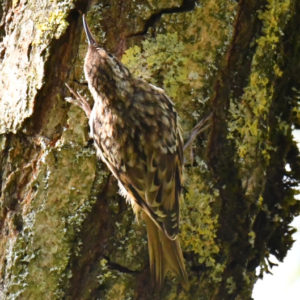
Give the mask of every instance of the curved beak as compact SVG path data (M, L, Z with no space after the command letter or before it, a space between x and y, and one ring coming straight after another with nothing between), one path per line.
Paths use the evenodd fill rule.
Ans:
M82 17L83 21L83 25L87 38L89 46L90 45L96 44L96 42L91 33L87 24L84 13Z

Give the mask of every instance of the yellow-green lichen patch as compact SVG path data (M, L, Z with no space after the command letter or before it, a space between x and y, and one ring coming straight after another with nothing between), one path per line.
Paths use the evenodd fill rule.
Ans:
M236 289L236 284L233 277L228 277L226 280L226 289L227 289L229 294L234 294L234 293Z
M127 300L134 299L134 295L135 293L132 279L133 279L132 275L124 273L114 269L111 269L109 265L107 260L103 258L99 263L99 273L97 276L98 283L102 291L101 295L101 299L113 300L117 300L121 299Z
M58 1L50 1L51 10L50 8L47 13L43 12L39 17L36 24L37 34L33 44L39 45L44 44L48 44L53 38L58 39L65 31L68 25L69 25L66 19L71 9L74 8L74 0L62 1L56 0Z
M191 171L185 184L187 192L181 205L181 235L180 235L182 246L184 251L193 253L197 260L196 264L203 265L210 270L208 275L213 282L219 282L224 267L218 262L216 258L220 251L220 247L217 242L217 233L218 217L212 209L213 204L219 196L219 192L210 188L204 177L199 172Z
M111 239L109 245L108 253L107 254L111 262L115 263L132 271L140 271L146 267L145 263L145 259L147 256L147 236L145 228L145 225L143 221L137 222L131 207L127 203L127 206L125 210L117 214L113 213L112 217L116 219L114 223L114 235ZM119 200L126 202L123 198ZM124 206L124 202L122 206Z
M179 82L183 84L188 80L182 73L182 68L184 67L186 59L182 54L184 48L183 43L178 40L178 33L173 33L164 35L160 34L154 39L144 41L142 45L143 49L142 51L140 47L136 46L127 50L122 59L123 63L134 73L134 75L152 83L152 84L164 86L167 92L172 98L176 96L176 90L179 89L178 84ZM138 60L141 64L137 64Z
M134 289L130 287L132 281L131 276L126 275L122 274L118 274L118 272L113 272L115 273L115 277L119 279L114 281L109 285L109 287L106 293L104 294L102 299L107 300L129 300L134 299L135 291Z
M164 0L163 1L159 0L147 0L148 3L152 10L158 9L160 10L172 7L180 7L178 6L182 5L183 0L172 0L168 1Z

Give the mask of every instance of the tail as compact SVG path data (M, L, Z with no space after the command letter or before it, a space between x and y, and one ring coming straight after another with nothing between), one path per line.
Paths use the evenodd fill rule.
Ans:
M150 268L153 280L158 288L161 288L165 276L168 270L174 272L180 279L184 288L188 287L187 273L186 273L182 251L180 245L178 238L174 240L169 239L155 224L144 212L143 217L146 223L148 238L148 248L149 252Z

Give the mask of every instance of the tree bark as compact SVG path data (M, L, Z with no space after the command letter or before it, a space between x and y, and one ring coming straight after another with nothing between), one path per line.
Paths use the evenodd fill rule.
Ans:
M0 181L1 186L0 203L0 299L11 299L250 299L255 281L272 267L270 254L282 261L293 243L291 221L300 211L299 201L294 199L295 189L300 179L299 151L292 137L292 129L300 127L299 97L300 47L300 3L296 0L224 0L120 1L116 0L72 1L3 0L0 6ZM194 125L212 112L210 125L185 152L185 178L181 209L181 242L189 275L190 289L185 291L171 273L161 291L155 291L150 281L145 225L136 220L131 209L119 194L115 179L96 157L93 143L89 140L87 120L83 111L63 100L69 96L65 81L92 102L82 70L86 47L81 20L81 12L86 13L92 31L101 45L122 60L135 75L165 89L175 102L186 140Z

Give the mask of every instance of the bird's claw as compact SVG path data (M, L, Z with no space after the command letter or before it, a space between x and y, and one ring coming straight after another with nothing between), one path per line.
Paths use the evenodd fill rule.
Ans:
M91 109L88 102L87 101L83 96L81 96L79 92L75 92L66 82L65 84L66 86L70 92L74 97L75 98L69 97L65 97L65 100L70 103L79 106L84 111L88 118L89 118L91 113Z

